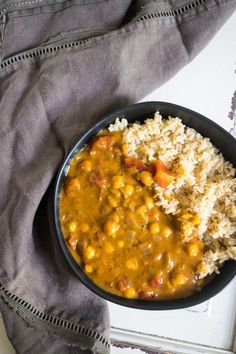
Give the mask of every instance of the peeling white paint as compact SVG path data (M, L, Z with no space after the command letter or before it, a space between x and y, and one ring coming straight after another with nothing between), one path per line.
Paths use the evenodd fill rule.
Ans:
M128 354L144 354L146 353L138 349L126 348L117 348L112 346L111 350L111 354L125 354L123 353Z

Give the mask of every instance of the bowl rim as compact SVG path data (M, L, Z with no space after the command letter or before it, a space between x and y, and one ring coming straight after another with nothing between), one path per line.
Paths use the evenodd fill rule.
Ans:
M63 234L60 224L58 202L62 183L65 176L65 171L76 153L81 150L88 141L101 130L107 127L112 122L106 123L111 119L115 119L123 114L137 109L143 107L153 109L158 106L157 110L164 108L172 108L182 111L199 118L206 122L211 126L213 126L229 139L236 145L236 140L223 128L213 121L197 112L182 106L167 102L159 101L150 101L133 104L129 106L118 109L106 115L91 125L82 133L78 137L71 147L60 165L57 173L53 191L52 211L53 223L53 231L59 244L60 248L70 267L83 284L94 293L102 298L114 303L127 307L132 308L148 310L170 310L186 308L197 305L213 297L223 290L225 286L229 284L236 274L236 261L227 261L230 266L230 274L225 273L225 281L219 283L218 286L212 287L211 283L213 279L198 292L187 297L177 299L163 300L129 299L115 295L106 291L98 286L89 278L76 261L70 252L65 240Z

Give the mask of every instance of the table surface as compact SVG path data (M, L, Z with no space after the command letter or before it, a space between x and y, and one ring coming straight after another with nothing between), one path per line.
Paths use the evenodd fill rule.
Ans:
M236 279L234 279L222 292L209 301L193 308L182 310L154 312L130 309L113 304L109 304L111 320L111 337L116 341L133 343L138 349L131 349L131 345L125 348L112 348L112 353L116 354L123 353L132 354L145 353L141 349L145 347L159 348L183 354L211 353L218 354L236 353L235 329L236 297ZM203 51L189 64L164 85L147 96L141 101L164 101L179 104L201 113L220 125L225 129L236 135L236 21L236 13L234 13ZM6 335L5 328L0 316L0 354L11 354L15 353ZM231 100L235 97L233 106Z

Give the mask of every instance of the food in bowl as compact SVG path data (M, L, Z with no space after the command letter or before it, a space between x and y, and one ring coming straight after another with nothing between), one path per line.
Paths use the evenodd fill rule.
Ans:
M225 161L208 139L203 137L193 129L185 127L179 118L163 119L157 111L153 119L147 119L144 124L130 124L124 119L115 122L92 139L83 150L77 153L71 162L60 197L60 221L64 236L71 253L94 283L108 292L128 298L160 300L186 297L200 290L209 280L209 276L218 270L222 263L228 259L236 259L236 209L235 205L236 195L236 186L235 171L231 164Z

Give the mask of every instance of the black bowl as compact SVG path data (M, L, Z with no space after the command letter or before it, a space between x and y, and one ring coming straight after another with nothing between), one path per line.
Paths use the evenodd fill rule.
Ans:
M98 295L112 302L128 307L149 310L163 310L178 309L196 305L211 298L218 293L232 280L236 273L236 261L227 261L220 270L220 274L218 274L200 291L188 297L179 299L155 301L135 299L127 299L107 292L95 285L74 259L69 250L64 239L59 220L59 195L70 163L75 154L85 146L92 137L115 121L116 117L125 118L130 122L140 121L142 122L148 117L152 117L155 111L159 111L164 118L170 116L174 117L179 116L185 125L194 129L205 137L209 137L211 141L223 154L226 160L230 161L236 167L236 141L229 133L213 122L200 114L186 108L173 104L162 102L144 102L146 103L135 104L116 111L106 116L91 127L83 134L79 138L73 146L60 168L56 180L53 201L53 213L55 230L61 249L71 268L82 282L91 290Z

